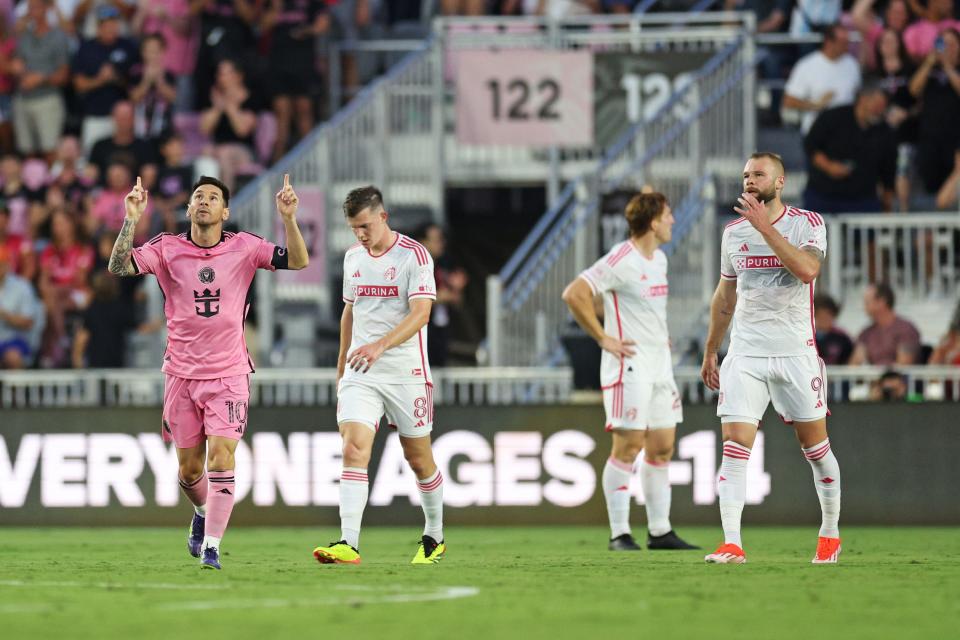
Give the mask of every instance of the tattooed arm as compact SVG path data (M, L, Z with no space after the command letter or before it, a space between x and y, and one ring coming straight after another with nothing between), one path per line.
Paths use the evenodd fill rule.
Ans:
M133 248L133 238L136 227L147 206L148 192L142 187L141 178L137 177L137 183L125 198L126 217L118 236L109 260L108 270L118 276L127 276L136 275L137 271L132 263L131 255Z

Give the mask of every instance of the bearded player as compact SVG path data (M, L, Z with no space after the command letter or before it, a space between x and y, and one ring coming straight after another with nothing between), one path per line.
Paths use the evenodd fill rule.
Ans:
M666 314L668 290L666 256L658 247L670 241L674 219L666 197L659 193L643 193L632 197L625 210L630 235L567 286L562 295L577 322L602 347L601 374L607 431L612 434L612 452L603 469L602 482L611 531L608 549L616 551L633 551L642 549L633 538L629 522L630 494L629 488L635 462L642 449L644 454L640 469L648 523L648 549L697 549L675 535L669 520L671 500L668 466L673 453L677 423L682 421L681 400L673 377L672 360ZM592 298L603 295L604 320L602 325L595 312Z
M163 233L134 250L133 233L147 206L148 194L139 180L125 199L126 217L110 257L108 269L117 276L154 274L163 293L168 336L162 369L165 375L162 423L163 439L175 443L179 464L179 483L195 510L187 540L190 555L201 558L201 568L220 569L220 547L235 500L234 451L247 426L250 375L254 370L244 342L244 320L249 309L249 294L256 269L301 269L308 265L308 253L295 217L299 201L285 174L283 188L276 194L276 205L286 230L287 249L247 232L224 232L223 225L230 217L228 188L217 179L203 176L195 183L187 210L191 230L179 235Z
M725 541L715 552L704 557L707 563L743 563L747 561L741 540L741 516L745 501L747 465L760 421L770 401L785 422L793 426L804 455L811 467L823 517L813 564L836 563L842 548L838 525L841 493L839 465L830 445L826 426L827 406L825 369L816 349L813 304L814 286L827 250L826 227L820 214L783 205L781 198L785 177L783 162L777 154L762 152L751 155L743 170L743 192L734 210L742 216L725 227L721 243L720 280L711 304L710 322L701 374L707 387L720 390L717 412L722 424L723 452L718 481L719 502ZM718 352L731 319L733 324L729 351L718 370Z
M424 246L390 229L381 191L372 186L352 190L343 203L344 216L359 242L347 250L344 260L343 301L338 368L338 395L337 418L343 442L343 465L340 487L341 534L339 541L314 549L314 557L323 564L360 564L359 540L362 517L369 493L368 468L374 440L383 415L398 432L404 455L416 477L425 519L423 534L412 564L434 564L446 553L443 532L443 478L433 458L430 435L433 421L433 386L427 354L427 324L436 294L433 260Z

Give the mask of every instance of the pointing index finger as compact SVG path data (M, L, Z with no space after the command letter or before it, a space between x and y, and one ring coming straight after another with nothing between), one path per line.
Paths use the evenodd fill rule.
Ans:
M289 174L284 174L284 185L283 183L284 188L289 188L290 184Z
M138 175L136 183L136 187L142 189L142 184L140 175L139 177Z

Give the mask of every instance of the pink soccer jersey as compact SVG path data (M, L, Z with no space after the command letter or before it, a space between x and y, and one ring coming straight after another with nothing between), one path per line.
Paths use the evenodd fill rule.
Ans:
M353 331L351 341L351 350L380 339L399 324L409 312L411 299L436 299L433 259L422 245L397 232L394 244L382 254L374 256L359 244L346 251L344 262L343 301L353 306ZM353 379L384 384L432 383L427 355L427 327L424 326L406 342L384 353L367 373L358 373L347 367L343 380Z
M165 297L164 308L168 332L168 339L162 367L163 372L182 378L203 380L221 378L249 373L254 370L244 341L244 322L249 306L248 296L256 269L287 268L287 251L253 234L224 232L219 243L207 249L194 244L187 233L176 235L162 233L132 252L134 267L139 274L154 274Z
M595 294L602 294L604 309L604 329L607 334L622 340L635 341L635 356L622 358L604 350L601 357L601 383L604 388L628 382L663 382L673 379L672 362L666 313L669 289L667 278L667 257L660 249L655 250L652 258L648 259L639 252L631 241L627 240L616 245L591 267L580 274Z

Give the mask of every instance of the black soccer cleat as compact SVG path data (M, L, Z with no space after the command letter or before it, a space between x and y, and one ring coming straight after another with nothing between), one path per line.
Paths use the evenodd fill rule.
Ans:
M612 551L639 551L643 549L628 532L610 540L607 548Z
M648 549L653 550L694 550L701 548L698 546L692 545L677 536L678 535L672 530L665 534L660 536L648 535L647 544Z

